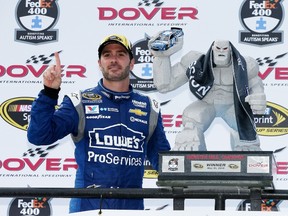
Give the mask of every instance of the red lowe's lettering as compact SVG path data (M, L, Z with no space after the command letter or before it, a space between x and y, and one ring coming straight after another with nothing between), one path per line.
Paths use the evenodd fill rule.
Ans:
M190 7L182 7L178 9L175 7L164 8L160 8L158 7L149 12L143 8L123 8L118 11L114 8L110 7L98 7L99 13L99 20L113 20L117 18L118 17L124 20L137 20L141 15L145 17L148 21L149 20L153 19L156 15L156 14L160 14L160 18L163 20L173 20L177 19L181 20L185 18L183 17L188 17L192 19L199 19L195 16L198 14L198 10L196 8Z
M31 65L11 65L6 68L2 65L0 65L0 77L2 77L6 74L11 77L17 78L24 77L31 73L36 77L40 77L48 67L48 65L43 65L38 69L35 68ZM68 65L66 68L63 64L61 67L62 69L62 73L64 72L66 74L62 74L62 78L63 77L72 77L72 75L76 75L80 77L87 77L83 74L86 72L86 68L84 66L78 65Z
M37 160L33 162L28 158L8 158L4 160L0 160L0 169L4 169L10 171L20 171L26 168L27 167L34 171L38 170L39 168L44 166L45 170L48 171L58 171L60 170L67 171L70 169L77 169L77 165L74 158L67 158L63 160L62 158L40 158Z

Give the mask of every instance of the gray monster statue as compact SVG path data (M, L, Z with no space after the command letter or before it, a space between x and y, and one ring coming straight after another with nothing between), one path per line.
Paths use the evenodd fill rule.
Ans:
M154 49L153 44L162 32L159 32L149 40L148 46L154 58L153 65L153 73L154 83L157 89L161 93L165 93L174 90L188 82L190 90L197 99L185 108L182 116L183 130L176 136L173 150L190 151L207 151L204 134L216 117L220 117L226 122L230 129L230 139L232 151L261 151L259 138L257 134L254 119L254 114L264 114L266 107L266 97L262 81L258 75L259 70L259 66L255 59L248 57L243 57L229 40L214 40L206 54L201 53L193 50L184 55L179 62L172 66L170 59L171 55L179 51L183 46L183 34L180 35L174 43L164 50Z

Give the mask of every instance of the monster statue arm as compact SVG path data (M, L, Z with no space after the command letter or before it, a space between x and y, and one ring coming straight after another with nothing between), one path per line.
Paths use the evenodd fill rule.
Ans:
M250 57L246 57L247 69L248 73L249 93L248 97L247 95L244 101L248 102L254 114L263 114L265 113L266 105L266 96L264 92L264 87L263 83L261 79L258 75L259 71L259 66L257 62L252 58Z
M191 51L182 57L181 60L172 66L171 61L171 56L183 48L183 36L178 38L178 41L173 46L168 49L164 51L156 51L151 49L151 43L157 38L160 32L153 37L148 41L148 46L151 52L154 57L153 62L153 75L154 83L157 89L161 93L165 93L174 90L188 82L188 79L186 75L186 71L190 64L201 56L201 53L195 51Z

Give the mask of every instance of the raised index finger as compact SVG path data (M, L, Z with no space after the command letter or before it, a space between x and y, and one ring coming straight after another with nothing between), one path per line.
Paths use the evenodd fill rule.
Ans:
M59 54L60 53L56 52L54 54L55 58L56 68L55 67L56 71L59 71L57 72L61 71L61 64Z

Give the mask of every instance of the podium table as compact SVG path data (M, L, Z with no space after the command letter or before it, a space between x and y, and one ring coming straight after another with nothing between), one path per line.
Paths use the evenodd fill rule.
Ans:
M248 192L250 196L252 210L261 210L261 189L274 189L273 180L276 170L276 165L273 152L269 151L196 151L170 151L159 153L159 172L157 185L161 187L171 187L175 194L183 194L184 190L190 193L195 193L203 196L207 193L211 194L215 194L215 210L225 210L225 200L230 195L234 195ZM184 209L184 198L174 199L174 209Z

